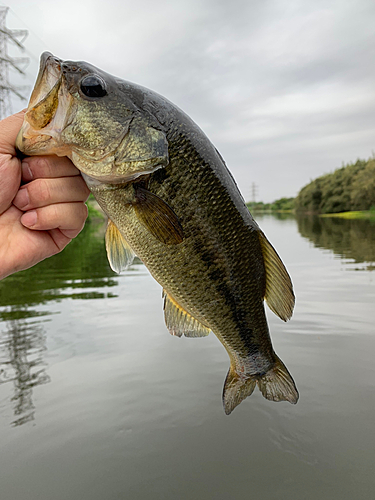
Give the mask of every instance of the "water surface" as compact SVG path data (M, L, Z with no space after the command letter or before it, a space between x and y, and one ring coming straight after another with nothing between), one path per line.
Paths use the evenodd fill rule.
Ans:
M0 478L2 500L36 500L203 499L254 498L298 500L372 498L375 485L373 470L374 459L373 414L375 406L375 281L375 226L366 221L260 216L256 219L282 257L292 277L297 297L295 314L290 322L284 323L267 311L274 348L291 371L301 394L297 405L267 402L257 390L227 417L221 403L222 388L229 364L227 354L214 335L197 339L171 337L164 326L160 286L153 279L139 261L119 277L108 268L103 241L103 227L87 226L82 235L63 252L32 269L7 278L0 283Z

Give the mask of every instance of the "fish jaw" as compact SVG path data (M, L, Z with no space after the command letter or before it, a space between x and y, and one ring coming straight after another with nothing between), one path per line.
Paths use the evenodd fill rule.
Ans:
M28 109L29 109L37 105L49 92L60 78L61 76L61 65L62 61L58 58L54 56L49 52L44 52L41 56L38 76L32 93L30 99Z
M123 91L116 78L85 62L63 61L48 52L42 54L39 72L22 127L16 139L16 146L19 151L28 156L37 155L49 155L68 156L82 173L106 183L114 184L131 182L139 177L148 175L168 164L168 144L164 131L160 130L157 121L139 109ZM103 95L90 95L82 84L86 76L95 78L103 83Z
M55 154L59 156L71 156L71 149L61 141L61 133L66 126L68 111L72 104L72 97L62 84L62 76L61 65L62 61L48 52L44 52L41 57L39 71L34 89L30 98L29 104L25 115L23 124L16 139L16 148L24 154L29 156L38 155L48 155Z

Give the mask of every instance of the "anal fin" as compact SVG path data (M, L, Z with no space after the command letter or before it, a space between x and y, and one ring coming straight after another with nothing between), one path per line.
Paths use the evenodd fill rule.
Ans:
M164 316L166 325L171 334L180 337L184 334L187 337L204 337L208 335L211 330L198 321L185 310L172 298L163 290L164 304Z
M109 219L105 236L106 250L110 266L117 274L124 270L132 264L135 254L126 241L119 230L111 220Z

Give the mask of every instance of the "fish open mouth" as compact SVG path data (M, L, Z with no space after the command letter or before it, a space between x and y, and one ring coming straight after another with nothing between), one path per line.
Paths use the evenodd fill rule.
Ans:
M41 57L38 76L31 96L26 114L25 113L24 123L18 135L16 142L16 147L22 152L27 155L40 154L43 152L47 154L52 154L57 152L58 140L66 121L66 112L68 108L69 94L63 91L62 84L62 61L48 52L44 52Z
M61 81L61 65L62 61L48 52L44 52L41 56L38 76L29 102L28 112L37 107L49 96L59 80Z

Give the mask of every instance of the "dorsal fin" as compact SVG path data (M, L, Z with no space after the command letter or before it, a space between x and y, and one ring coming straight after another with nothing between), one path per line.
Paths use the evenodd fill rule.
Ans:
M134 253L118 229L113 222L109 219L105 236L106 250L110 266L117 274L124 270L132 264L135 255Z
M180 337L184 334L187 337L203 337L208 335L211 330L203 325L186 311L172 298L163 290L164 304L164 316L166 325L171 334Z
M259 235L263 256L266 274L266 280L265 299L270 309L285 322L291 318L295 302L295 298L293 290L293 286L289 275L283 263L275 250L262 231L259 231Z

